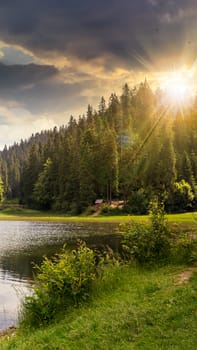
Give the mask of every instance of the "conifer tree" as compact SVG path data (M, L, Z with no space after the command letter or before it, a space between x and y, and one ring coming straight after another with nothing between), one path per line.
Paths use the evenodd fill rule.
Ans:
M2 202L4 193L4 188L2 178L0 175L0 202Z

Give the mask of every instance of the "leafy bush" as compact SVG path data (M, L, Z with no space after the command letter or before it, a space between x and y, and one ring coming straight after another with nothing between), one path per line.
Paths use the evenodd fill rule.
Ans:
M84 210L83 215L85 215L89 216L94 214L95 212L94 208L91 206L89 206Z
M68 308L71 305L77 306L80 302L88 297L92 282L95 278L98 270L98 264L96 266L94 252L83 244L81 242L77 249L69 253L65 249L52 260L45 258L40 267L37 266L38 272L35 283L33 294L26 297L23 305L23 309L21 317L21 324L27 326L34 327L49 323L50 320L54 318L57 313Z
M132 192L129 197L129 198L124 207L124 211L131 214L131 213L133 214L140 215L147 214L148 210L149 201L147 192L142 188L140 188L140 189L136 191L132 191Z
M99 212L103 215L107 216L120 215L124 213L125 212L121 209L123 208L115 207L111 207L109 204L105 203L101 206L101 212Z
M150 205L150 222L151 223L147 224L132 222L128 224L121 225L121 229L120 231L123 236L122 247L126 258L129 259L134 260L141 264L154 262L168 257L170 252L170 233L166 219L163 204L159 204L158 201L153 201Z
M173 260L178 263L191 264L197 264L197 239L191 236L191 237L186 234L182 234L179 238L174 246L172 257L173 255Z
M180 212L184 211L191 210L193 201L194 201L194 194L192 190L192 188L190 184L184 180L179 181L181 182L175 182L174 185L173 190L167 201L166 206L168 211L175 212Z

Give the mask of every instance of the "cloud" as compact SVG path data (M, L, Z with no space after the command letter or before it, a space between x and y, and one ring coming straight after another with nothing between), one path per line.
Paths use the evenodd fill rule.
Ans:
M30 85L35 84L41 81L44 81L49 80L58 74L58 70L54 66L40 65L33 64L23 65L6 65L2 63L0 63L0 90L2 90L10 88L15 89L16 87L20 89L20 88L24 88L29 86Z
M33 54L26 52L20 48L15 47L7 45L6 46L3 42L1 45L0 52L0 61L5 64L8 65L17 65L15 64L24 65L32 63L39 64L42 63L34 57Z
M38 116L36 117L27 110L23 108L19 107L14 108L0 107L0 127L1 131L0 144L0 150L6 145L11 145L15 142L20 142L20 140L30 137L32 133L43 130L53 128L56 124L55 118L53 119L46 116Z
M76 59L71 67L65 67L59 71L55 66L30 64L26 65L7 65L0 63L0 104L9 108L17 108L21 107L33 114L39 115L47 113L50 115L62 113L66 112L67 120L70 114L77 116L85 112L88 104L92 104L97 108L98 102L101 96L108 97L112 91L118 91L125 82L136 81L135 77L129 70L119 67L109 67L107 73L106 57L101 59L96 59L91 62L82 62Z
M45 118L46 114L51 119L55 115L58 117L58 124L63 123L63 118L67 121L70 115L75 113L76 117L86 110L87 104L89 103L88 98L83 92L88 87L91 89L95 84L89 74L80 72L76 72L73 68L64 69L61 73L56 67L49 65L28 64L18 65L6 65L0 62L0 104L7 109L7 113L6 113L0 117L0 123L4 118L4 124L10 127L13 122L14 124L13 118L10 123L8 110L16 113L20 109L27 112L27 119L31 115L39 116ZM22 123L22 119L18 118L18 124ZM31 123L30 118L28 123ZM8 117L7 123L5 122Z
M0 121L2 127L12 130L18 130L13 118L8 115L16 115L17 123L23 125L25 112L27 117L26 126L33 121L34 115L37 127L42 124L41 120L48 120L60 124L68 119L70 114L78 115L86 110L87 103L91 103L96 109L101 95L107 98L111 92L119 93L122 85L127 82L131 85L138 83L146 76L150 79L155 80L155 72L164 72L175 66L183 64L190 65L195 61L197 55L196 30L197 5L196 0L140 0L136 1L126 0L95 1L89 0L42 0L18 0L12 1L0 1L0 102L6 109L5 113L0 115ZM19 114L21 110L21 120Z
M174 47L174 40L176 40L177 58L183 48L182 37L183 33L189 33L191 25L195 20L197 5L195 0L188 0L187 2L183 0L177 1L168 0L164 1L148 0L141 0L135 1L125 0L121 2L119 0L101 1L97 2L90 0L81 1L77 0L73 1L51 0L41 2L37 0L22 1L17 0L10 6L6 3L0 7L0 33L2 40L11 44L16 44L31 51L38 56L48 59L54 55L61 57L77 58L81 60L91 61L97 57L101 57L105 55L113 58L113 65L117 62L135 68L139 68L139 63L135 59L135 52L141 55L143 51L148 52L146 56L156 55L156 58ZM176 22L181 22L181 30L175 26ZM191 23L188 23L188 9L190 14ZM193 14L191 18L191 10ZM187 31L185 27L187 24Z
M147 2L153 6L157 6L158 5L160 0L147 0Z

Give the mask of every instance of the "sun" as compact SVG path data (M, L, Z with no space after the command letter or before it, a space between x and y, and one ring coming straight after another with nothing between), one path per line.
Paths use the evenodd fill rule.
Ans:
M157 82L160 90L161 90L163 98L162 99L165 104L167 103L169 107L177 108L182 110L186 108L193 103L196 95L197 77L197 59L193 64L189 66L185 64L181 66L177 66L177 67L169 71L165 70L158 73L157 78Z
M162 86L162 90L164 90L164 92L169 101L175 104L178 104L182 102L186 101L190 93L189 75L188 75L186 71L180 71L173 71L169 73L167 73L165 77L163 79Z

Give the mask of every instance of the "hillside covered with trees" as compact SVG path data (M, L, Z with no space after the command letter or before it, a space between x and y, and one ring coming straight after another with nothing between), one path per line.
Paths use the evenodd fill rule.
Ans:
M153 93L146 80L137 87L130 89L126 83L120 97L112 93L107 104L102 96L98 110L93 110L92 106L88 106L87 114L76 119L71 116L69 123L65 126L33 135L30 139L14 145L0 152L0 196L4 195L7 199L18 198L21 203L33 208L62 211L68 214L78 214L84 211L95 202L96 198L102 198L109 202L113 199L123 200L125 204L123 209L125 212L139 214L147 212L149 201L156 195L165 201L166 210L171 212L193 210L197 209L197 106L193 101L187 108L180 105L175 107L170 106L160 90Z

